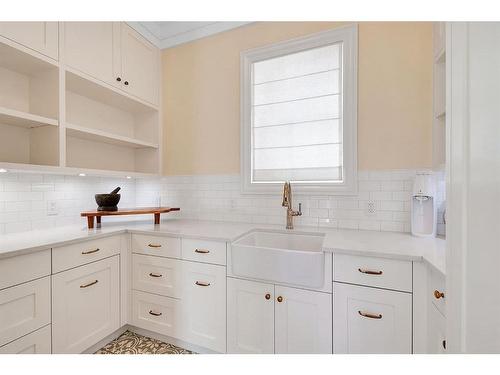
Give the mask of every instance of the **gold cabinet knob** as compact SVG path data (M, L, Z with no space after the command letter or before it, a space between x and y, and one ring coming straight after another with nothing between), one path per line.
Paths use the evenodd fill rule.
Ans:
M435 290L434 293L434 297L437 299L443 298L445 297L444 293L437 290Z
M280 304L283 300L283 297L282 296L278 296L277 299L277 300Z
M271 296L268 292L265 296L265 299L268 300L272 297Z

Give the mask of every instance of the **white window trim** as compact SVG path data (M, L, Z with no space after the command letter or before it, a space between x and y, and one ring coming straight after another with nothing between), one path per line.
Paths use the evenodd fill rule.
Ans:
M252 101L251 68L253 63L263 60L339 42L343 42L343 86L348 94L343 96L343 173L344 181L340 183L294 183L294 192L303 193L321 193L331 195L352 195L357 194L357 88L358 54L358 37L357 24L355 24L273 44L241 52L240 60L241 68L240 85L240 101L241 142L240 148L241 156L241 171L242 193L254 193L267 194L281 192L282 185L273 183L251 184L251 177L252 166L251 161L251 105Z

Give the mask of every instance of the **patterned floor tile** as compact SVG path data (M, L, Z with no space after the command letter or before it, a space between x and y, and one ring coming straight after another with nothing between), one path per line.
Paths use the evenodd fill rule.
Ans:
M143 336L127 330L117 338L98 350L95 354L196 354L188 350L151 338Z

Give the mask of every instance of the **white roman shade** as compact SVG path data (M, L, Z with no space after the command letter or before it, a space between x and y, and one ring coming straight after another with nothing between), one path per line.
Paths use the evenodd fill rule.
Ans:
M330 194L356 194L357 183L357 25L351 25L245 51L241 55L241 135L242 191L252 193L270 193L279 192L284 181L291 181L299 192L326 192Z
M342 66L341 61L342 43L334 44L260 61L253 64L252 70L252 150L253 157L252 182L281 182L287 180L298 182L342 181L342 115L341 111L342 95Z

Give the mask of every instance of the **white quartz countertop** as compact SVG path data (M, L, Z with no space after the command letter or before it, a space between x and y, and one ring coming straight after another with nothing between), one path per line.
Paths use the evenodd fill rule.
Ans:
M284 227L277 225L268 225L188 220L184 219L170 219L163 221L158 227L151 223L141 222L105 223L101 228L89 230L80 226L70 226L44 230L4 235L0 235L0 258L8 257L92 239L126 232L165 235L193 238L217 240L231 242L253 230L259 229L284 231ZM323 248L325 252L341 253L356 255L382 257L396 259L427 262L438 271L445 274L445 240L438 238L420 238L414 237L407 233L385 232L339 229L334 229L319 227L297 227L293 232L313 232L325 234Z

